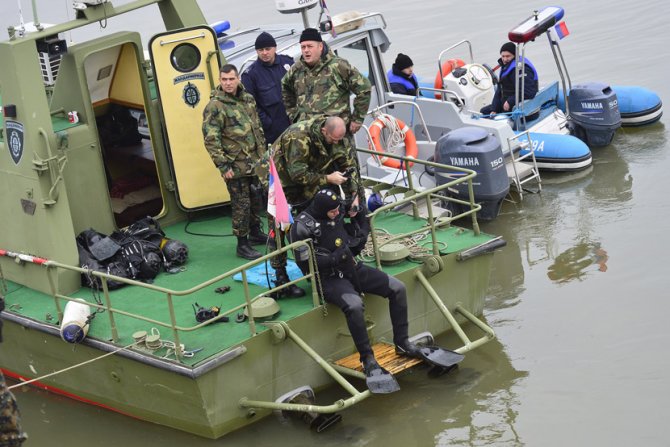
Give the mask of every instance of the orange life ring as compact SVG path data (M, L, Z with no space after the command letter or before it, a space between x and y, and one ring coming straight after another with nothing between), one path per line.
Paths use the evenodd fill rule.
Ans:
M416 138L412 130L400 119L386 115L386 117L395 120L404 136L405 152L405 156L409 158L418 158L418 148ZM385 126L383 119L377 118L370 126L369 130L373 146L376 151L384 155L385 152L381 144L381 131ZM385 166L397 169L401 169L401 160L384 156L380 156L380 162ZM411 161L408 166L414 166Z
M437 72L434 84L434 89L443 89L443 77L447 76L454 68L462 67L466 64L463 60L459 59L449 59L442 63L441 69ZM441 99L442 95L436 92L435 97L437 99Z

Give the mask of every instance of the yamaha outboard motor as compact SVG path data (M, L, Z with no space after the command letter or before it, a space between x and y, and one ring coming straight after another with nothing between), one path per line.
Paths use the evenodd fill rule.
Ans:
M497 217L504 199L509 191L509 181L506 170L503 153L498 139L489 134L485 129L474 127L463 127L451 131L441 137L436 143L435 160L438 163L470 169L476 172L477 176L473 180L473 188L476 202L482 204L482 210L478 212L478 217L483 220L491 220ZM442 185L462 176L462 173L435 167L435 177L437 185ZM462 200L469 200L468 185L465 181L449 188L449 195ZM457 214L466 210L463 205L448 202L448 207Z
M568 97L572 133L591 147L598 147L605 146L611 143L615 132L621 125L621 118L616 95L610 86L602 83L590 82L573 86Z

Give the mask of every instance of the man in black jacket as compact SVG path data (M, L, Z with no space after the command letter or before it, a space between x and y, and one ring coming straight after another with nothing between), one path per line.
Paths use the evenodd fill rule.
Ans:
M257 110L262 123L267 143L272 144L281 133L291 124L288 117L282 98L281 80L288 70L294 64L294 59L288 55L276 54L277 44L272 35L266 32L261 32L254 43L258 57L241 75L241 80L245 88L256 100Z

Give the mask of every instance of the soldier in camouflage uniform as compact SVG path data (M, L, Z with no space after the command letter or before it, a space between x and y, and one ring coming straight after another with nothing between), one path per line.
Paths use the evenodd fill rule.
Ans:
M0 371L0 447L17 447L21 446L28 436L22 430L20 426L20 414L14 397L7 387L3 374ZM4 298L0 294L0 314L4 309ZM2 342L2 322L0 319L0 342Z
M237 256L248 259L258 259L261 255L250 244L266 244L268 236L262 232L260 216L265 206L260 182L253 170L254 165L266 150L266 144L261 124L257 113L255 99L245 91L240 81L237 69L234 65L226 64L220 70L220 84L211 92L210 101L203 111L203 128L204 144L212 159L225 181L231 198L233 232L238 239Z
M352 158L357 162L355 144L353 136L361 127L371 101L371 85L369 80L347 61L335 55L322 40L320 32L313 28L307 28L302 33L300 39L302 58L289 69L282 81L282 95L289 117L294 123L320 115L338 116L343 119L347 127L347 134L344 143L348 146ZM350 102L350 94L355 94L352 112ZM363 187L359 187L359 196L364 199ZM357 173L361 175L356 164Z
M351 210L357 210L359 201L356 193L359 179L356 169L356 160L352 158L347 144L345 144L346 129L344 120L339 117L329 117L321 116L291 125L272 146L273 157L287 201L292 205L294 213L306 208L310 201L319 190L329 186L338 191L340 185L347 199L352 200ZM286 264L286 256L273 258L271 264L276 269ZM355 216L356 212L350 212L350 216Z

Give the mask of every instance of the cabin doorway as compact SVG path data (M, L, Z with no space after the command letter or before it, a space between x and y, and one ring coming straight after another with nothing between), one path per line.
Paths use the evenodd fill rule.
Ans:
M117 228L128 226L137 220L148 216L157 217L163 214L165 206L161 191L159 173L157 167L145 105L145 89L150 89L140 72L138 49L133 43L127 43L100 50L88 56L84 62L84 66L98 134L114 221Z

